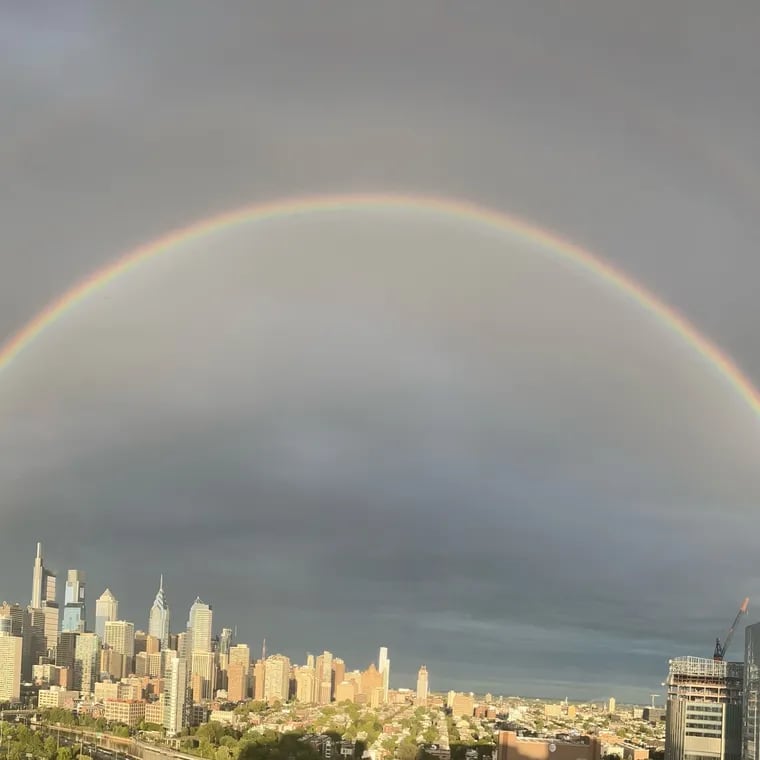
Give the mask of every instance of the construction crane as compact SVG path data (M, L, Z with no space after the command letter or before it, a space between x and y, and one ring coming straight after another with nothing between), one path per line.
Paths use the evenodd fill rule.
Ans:
M747 596L742 603L737 614L722 643L718 637L716 641L713 659L716 661L723 661L726 652L730 644L737 626L741 617L748 612L749 599Z

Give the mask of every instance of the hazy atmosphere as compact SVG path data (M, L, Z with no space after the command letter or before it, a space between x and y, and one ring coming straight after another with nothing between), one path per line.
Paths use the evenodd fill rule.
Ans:
M89 608L107 585L120 600L122 615L143 628L162 572L174 629L181 629L197 594L214 607L214 628L237 626L239 640L299 659L328 647L353 667L366 667L382 644L391 649L393 686L413 686L419 665L427 664L431 688L559 697L647 701L666 676L668 658L686 653L709 657L745 595L760 600L755 537L760 525L760 419L743 397L689 345L622 294L515 235L423 210L349 208L242 225L181 246L117 279L71 310L0 372L0 594L28 604L36 540L61 580L69 567L85 571ZM0 149L0 343L9 339L52 300L97 269L175 228L242 205L306 195L377 192L458 198L519 217L587 248L629 275L680 313L760 383L757 288L760 272L760 154L757 143L760 9L755 2L541 2L226 3L161 2L0 5L4 126ZM741 635L728 654L741 659Z

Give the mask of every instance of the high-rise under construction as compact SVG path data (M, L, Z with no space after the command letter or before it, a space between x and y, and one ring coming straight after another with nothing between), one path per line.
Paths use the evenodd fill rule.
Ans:
M670 660L667 687L665 760L741 760L743 667L742 663L688 656Z

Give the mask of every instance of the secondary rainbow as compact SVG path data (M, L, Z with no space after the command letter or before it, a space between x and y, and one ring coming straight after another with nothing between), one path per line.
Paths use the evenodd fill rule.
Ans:
M356 210L420 211L456 218L507 233L540 248L545 254L568 262L637 304L665 328L691 346L746 402L756 415L760 416L760 393L730 357L692 325L687 319L627 275L581 247L535 225L500 212L463 201L433 197L386 194L355 194L302 197L248 206L206 218L140 246L93 273L49 304L5 343L0 350L0 370L7 369L30 344L91 294L137 267L185 243L198 240L222 230L241 225L300 216Z

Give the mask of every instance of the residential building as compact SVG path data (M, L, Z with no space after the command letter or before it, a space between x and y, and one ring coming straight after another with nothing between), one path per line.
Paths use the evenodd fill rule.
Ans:
M187 665L185 660L175 655L168 660L166 667L164 693L164 715L163 725L168 735L174 736L181 732L187 723L188 710Z
M22 665L22 649L23 645L22 638L3 631L0 635L0 702L17 702L20 698L21 671Z
M579 736L575 741L564 741L554 738L543 738L519 736L513 731L500 731L498 735L496 756L496 760L553 760L601 760L601 743L597 737L591 736Z
M278 653L267 658L266 663L264 677L264 699L270 703L278 701L283 702L287 702L289 691L290 669L290 660L285 656Z

